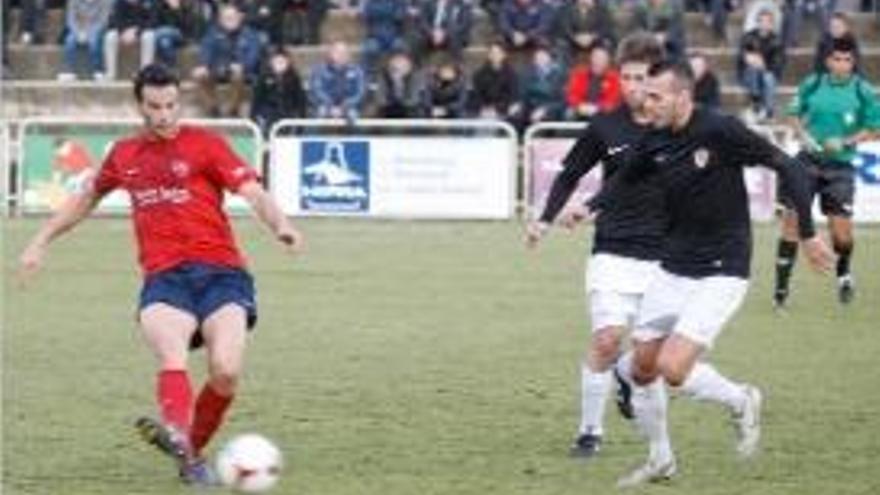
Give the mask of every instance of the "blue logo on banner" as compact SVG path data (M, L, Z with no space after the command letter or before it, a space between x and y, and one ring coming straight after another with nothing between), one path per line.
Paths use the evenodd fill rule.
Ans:
M880 154L872 152L860 152L853 161L853 163L858 175L864 183L872 185L880 185Z
M301 209L305 211L348 212L364 212L369 210L370 191L369 176L370 167L369 156L369 141L332 141L316 140L302 142L301 154L302 160L300 195Z

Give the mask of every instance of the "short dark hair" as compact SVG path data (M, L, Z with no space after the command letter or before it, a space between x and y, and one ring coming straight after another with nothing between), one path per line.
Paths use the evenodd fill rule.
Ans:
M695 85L695 77L692 69L688 63L676 60L664 60L651 65L648 71L648 77L657 77L667 73L671 73L677 83L687 90L692 93Z
M618 66L628 63L643 63L652 65L662 60L665 56L664 48L660 42L651 34L644 31L638 31L624 38L620 43L617 50L616 57Z
M172 85L176 87L180 87L180 80L176 73L165 65L157 63L152 63L142 68L135 77L134 82L134 96L139 103L143 101L143 88L146 86L162 87Z
M835 52L840 52L852 54L855 54L856 50L856 41L852 35L846 35L839 38L833 38L831 45L831 49L828 54L829 56Z

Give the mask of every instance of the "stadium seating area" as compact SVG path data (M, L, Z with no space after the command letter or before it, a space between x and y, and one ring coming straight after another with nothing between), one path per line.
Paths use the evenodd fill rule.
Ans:
M61 57L61 47L54 43L38 45L21 43L18 31L20 11L14 8L11 13L8 77L3 83L2 93L3 105L2 118L15 119L36 115L93 115L123 117L133 115L135 109L129 104L130 84L124 79L113 81L84 81L60 82L56 80ZM689 51L698 50L706 55L722 85L722 103L727 110L742 109L747 97L736 81L736 43L742 31L743 13L737 10L728 18L728 43L720 42L711 30L703 13L691 12L684 14ZM798 35L799 47L788 49L788 61L779 89L778 105L786 104L797 83L808 74L813 62L815 44L819 34L812 23L806 23ZM869 13L851 13L854 30L862 45L863 69L871 82L880 81L880 26L876 15ZM322 40L325 44L331 39L342 39L351 43L357 54L363 35L363 25L355 9L332 9L322 29ZM481 9L476 9L471 43L465 52L465 67L471 70L484 60L487 45L494 35L488 16ZM290 47L296 65L301 73L306 74L311 66L323 58L325 45ZM63 11L51 9L46 19L46 39L55 40L63 28ZM136 68L137 54L134 49L123 47L119 71L120 75L131 74ZM197 57L197 47L190 43L181 53L182 73L188 74ZM184 83L185 102L195 102L193 82ZM188 115L198 115L198 107L194 104L186 106Z

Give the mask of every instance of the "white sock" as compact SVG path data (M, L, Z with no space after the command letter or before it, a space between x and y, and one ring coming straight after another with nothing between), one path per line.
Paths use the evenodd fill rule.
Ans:
M667 424L667 396L663 380L658 379L646 386L637 386L633 388L632 402L635 415L635 421L640 431L649 440L649 457L652 461L664 463L672 459L673 455Z
M597 372L591 371L587 365L583 365L581 371L581 420L579 428L579 434L589 433L599 436L603 434L604 415L611 379L611 371Z
M744 387L731 381L722 375L712 366L703 362L697 362L684 382L680 387L681 391L693 397L697 400L716 402L724 405L735 412L741 412L748 399Z

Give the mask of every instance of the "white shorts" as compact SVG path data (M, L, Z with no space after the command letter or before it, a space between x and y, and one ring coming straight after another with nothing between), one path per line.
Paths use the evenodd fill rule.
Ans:
M591 257L587 264L585 276L586 293L589 299L589 315L593 331L609 327L628 327L633 325L641 304L643 295L652 280L660 271L658 262L641 260L605 253L599 253Z
M720 332L742 303L747 292L748 280L740 277L726 276L713 276L702 278L683 277L662 270L645 293L632 337L636 340L647 341L665 337L672 333L677 333L709 349Z

